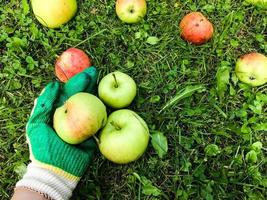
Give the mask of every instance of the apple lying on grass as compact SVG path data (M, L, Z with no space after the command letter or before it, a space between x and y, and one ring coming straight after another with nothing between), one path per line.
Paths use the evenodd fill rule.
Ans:
M99 97L103 102L111 107L116 109L123 108L131 104L136 95L136 90L137 90L135 81L128 75L119 71L115 71L115 72L110 73L103 78L101 80L98 87L98 95Z
M91 59L89 58L85 52L77 48L69 48L60 55L56 62L55 67L55 73L58 78L63 82L67 82L70 78L92 65L91 63Z
M57 28L66 23L74 16L77 11L77 4L76 0L31 0L31 3L34 14L39 22L43 25L50 28Z
M149 130L147 125L145 121L138 115L134 112L126 109L121 109L123 110L118 110L114 112L109 116L105 127L101 130L99 138L99 148L101 153L109 160L115 163L121 164L125 164L137 160L144 153L148 145L149 139Z
M199 12L192 12L188 14L181 20L179 26L181 30L181 37L185 40L191 43L199 45L205 43L212 38L213 33L214 31L212 23L201 13Z
M92 94L86 93L81 92L74 95L69 98L61 107L57 108L54 114L53 124L55 130L61 139L70 144L78 144L82 142L92 136L101 128L106 124L107 117L106 108L102 101Z
M252 86L259 86L265 84L267 81L267 57L262 54L258 53L250 53L240 57L237 61L235 69L236 74L239 80Z
M145 0L117 0L116 3L116 12L121 21L128 23L136 23L140 21L146 15L147 9L147 5Z

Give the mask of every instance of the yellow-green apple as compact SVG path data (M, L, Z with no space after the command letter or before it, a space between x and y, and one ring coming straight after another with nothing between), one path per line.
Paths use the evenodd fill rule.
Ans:
M130 23L136 23L140 21L146 14L147 10L147 5L145 0L117 0L116 3L116 11L117 15L123 22Z
M39 22L43 25L50 28L57 28L66 23L74 16L77 10L77 4L76 0L31 0L31 3L34 14Z
M214 30L212 24L202 13L198 12L192 12L183 17L183 18L180 23L179 26L181 30L181 37L185 40L194 44L195 44L199 45L204 43L211 39Z
M267 81L267 57L262 54L258 53L250 53L240 57L237 61L235 69L236 74L239 80L252 86L259 86L265 84Z
M121 164L125 164L137 160L144 153L147 147L149 140L149 131L148 127L146 123L139 115L132 111L127 109L121 109L123 110L118 110L114 112L109 116L105 127L101 130L99 138L99 148L101 153L109 160L115 163Z
M267 9L267 0L246 0L244 1L248 3L256 6L264 9Z
M115 72L110 73L103 78L101 80L98 87L98 95L101 100L106 104L113 108L117 109L126 107L126 106L130 105L136 95L136 91L137 89L135 81L128 75L119 71L115 71Z
M55 73L58 78L63 82L66 82L72 77L78 73L91 66L91 60L84 51L81 50L77 48L69 48L60 55L57 60L55 64Z
M69 98L61 107L57 108L54 114L53 125L55 130L60 138L66 142L72 144L78 144L82 142L92 136L101 128L106 124L107 118L106 108L102 101L92 94L82 92L74 95Z

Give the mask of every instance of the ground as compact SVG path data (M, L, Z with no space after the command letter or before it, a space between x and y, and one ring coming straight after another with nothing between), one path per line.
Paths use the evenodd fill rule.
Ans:
M267 194L266 154L267 128L267 85L252 88L238 81L234 73L235 62L239 56L249 52L258 52L267 55L266 32L267 16L265 11L250 5L246 5L240 0L190 0L148 1L148 12L144 20L137 24L129 25L122 23L115 14L115 1L99 0L78 0L79 11L73 20L56 30L45 28L37 22L26 0L0 0L0 144L0 199L10 199L16 181L21 177L29 160L29 153L25 137L25 126L35 99L46 84L55 80L54 69L55 60L60 53L73 46L83 49L92 57L94 65L100 70L100 78L109 72L116 70L122 71L134 78L138 86L138 94L130 108L136 111L148 124L152 134L162 133L168 140L168 153L160 157L150 143L146 152L138 161L127 165L116 165L103 158L100 153L96 153L93 164L87 171L74 193L74 199L248 199L263 199ZM187 43L180 38L178 25L183 16L190 11L201 11L214 24L215 32L212 40L205 45L195 46ZM263 149L256 149L255 155L251 155L251 150L255 149L254 141L263 143ZM170 106L160 111L173 97L181 97Z

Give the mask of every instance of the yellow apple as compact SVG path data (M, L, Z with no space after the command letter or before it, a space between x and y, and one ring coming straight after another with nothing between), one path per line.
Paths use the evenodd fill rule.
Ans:
M66 23L74 16L77 10L77 4L76 0L31 0L31 3L34 14L39 22L43 25L50 28L57 28Z

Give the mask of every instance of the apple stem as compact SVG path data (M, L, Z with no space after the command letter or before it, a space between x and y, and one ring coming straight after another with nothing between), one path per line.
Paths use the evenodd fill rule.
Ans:
M118 88L118 83L116 77L116 76L113 72L112 76L113 75L115 82L115 87Z
M94 135L93 136L93 137L98 145L100 144L98 143L100 143L98 138Z
M121 130L121 129L116 123L112 121L112 122L109 123L113 126L114 126L116 130Z

